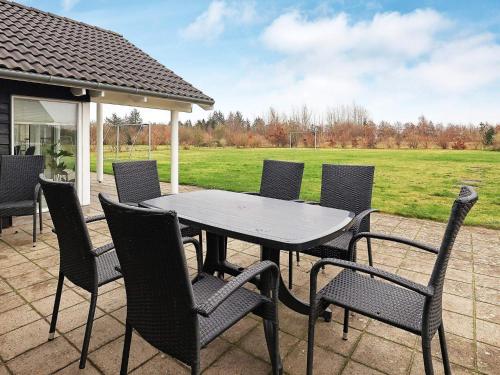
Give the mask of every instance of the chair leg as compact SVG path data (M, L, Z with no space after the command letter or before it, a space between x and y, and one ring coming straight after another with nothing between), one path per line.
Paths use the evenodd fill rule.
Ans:
M38 204L39 206L39 224L40 232L41 234L43 230L42 213L42 202L41 197Z
M431 343L430 339L424 339L422 336L422 348L424 365L425 373L427 375L434 375L432 360L431 347Z
M367 238L367 243L368 261L370 266L373 266L372 250L371 243L371 239L369 238Z
M60 271L59 276L58 283L55 298L50 326L48 339L49 341L53 340L55 332L58 315L58 314L64 281L64 275Z
M313 375L314 350L314 346L315 326L315 318L316 314L312 306L309 316L308 327L308 336L307 359L307 366L306 375Z
M37 216L36 207L35 205L33 216L33 234L32 232L33 238L33 246L37 245L36 244L36 240L37 226Z
M293 252L291 251L288 252L289 256L289 265L288 286L290 290L292 290L293 284Z
M128 370L128 365L130 349L131 342L132 336L132 327L127 321L126 326L126 328L122 356L122 360L121 364L120 375L126 375Z
M200 231L200 233L198 237L199 237L200 248L203 253L203 240L202 231Z
M445 375L451 375L451 370L447 348L446 339L445 337L444 326L442 322L438 330L439 336L440 345L443 362L443 364Z
M348 338L349 319L349 309L344 309L344 314L343 333L343 340L347 340Z
M280 356L279 345L279 332L277 323L268 320L264 320L263 323L265 336L269 354L271 360L272 366L272 374L277 375L282 374L283 370Z
M300 254L298 250L296 253L296 258L297 266L300 262Z
M88 351L93 323L96 306L97 299L98 293L94 291L91 295L91 300L90 304L88 317L87 321L82 349L81 357L79 367L81 369L85 368Z

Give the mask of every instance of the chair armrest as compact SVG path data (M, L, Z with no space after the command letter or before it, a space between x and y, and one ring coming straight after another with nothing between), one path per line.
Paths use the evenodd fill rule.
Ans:
M362 232L355 235L351 240L349 246L349 251L352 251L354 244L362 238L372 238L390 241L412 246L438 255L439 250L434 247L415 241L407 239L402 237L372 232Z
M275 263L267 260L258 263L248 268L239 275L232 279L202 304L195 306L195 311L202 316L207 317L230 296L246 283L250 281L260 274L266 271L270 271L272 276L271 280L273 285L274 295L277 296L278 278L279 271Z
M260 193L258 192L242 192L242 194L252 195L256 196L260 196Z
M316 278L320 269L326 265L332 265L341 267L345 269L350 269L378 277L415 292L428 297L433 296L434 292L433 288L412 281L395 274L370 266L348 261L331 258L324 258L313 265L311 272L311 285L316 283Z
M35 185L34 194L34 204L36 207L36 203L40 200L42 191L40 183L38 183Z
M183 236L182 241L184 245L190 243L194 245L196 253L197 261L198 274L200 274L202 270L203 264L203 256L201 248L199 241L191 237L184 237Z
M85 217L84 219L86 224L91 223L96 221L105 220L105 215L103 214L98 214L100 215L96 215Z
M374 212L378 212L380 210L371 208L363 211L354 217L356 218L353 219L353 223L350 229L356 233L358 232L363 221L367 216Z
M109 243L99 247L98 247L92 250L91 253L96 257L100 256L108 252L109 251L114 249L114 245L113 243Z

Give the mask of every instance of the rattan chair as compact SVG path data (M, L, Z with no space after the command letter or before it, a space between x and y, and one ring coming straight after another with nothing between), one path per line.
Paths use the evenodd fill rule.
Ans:
M145 160L139 161L116 162L112 164L115 178L115 182L119 201L122 203L133 206L138 206L140 202L162 196L159 179L156 160ZM183 237L193 237L198 236L201 245L202 243L202 232L200 229L182 224L180 224L181 232Z
M108 222L111 235L119 258L124 279L127 298L126 328L121 369L121 374L126 374L133 329L151 345L190 366L192 374L200 374L200 350L252 311L263 319L266 339L274 375L283 372L279 352L279 341L277 306L278 268L273 262L265 261L248 268L238 276L227 282L211 275L199 272L192 282L190 281L176 212L139 208L115 202L100 194L99 198ZM262 294L245 289L243 285L259 276ZM202 255L197 240L192 240L196 247L198 264Z
M36 150L35 146L29 146L26 150L24 155L28 156L36 154L35 153L35 148Z
M33 242L34 246L36 242L37 222L37 204L38 202L39 224L41 233L43 228L40 189L38 182L38 175L43 172L44 166L44 160L42 155L33 156L6 155L1 156L0 167L0 235L2 231L2 217L21 216L33 215Z
M455 239L466 216L478 199L476 192L470 187L464 185L453 205L447 227L439 249L420 243L399 237L381 234L364 232L356 234L351 241L350 248L354 248L357 241L363 238L372 238L404 244L438 255L427 286L419 284L392 273L369 266L332 258L320 260L313 266L310 276L310 303L312 307L309 318L308 359L307 374L312 374L315 321L324 309L333 304L344 308L344 339L347 339L349 312L350 310L421 336L425 370L426 374L433 374L431 351L431 340L438 330L445 374L451 374L442 318L442 291L448 262ZM317 292L317 276L319 269L328 264L345 268L323 288Z
M245 194L257 195L265 197L283 200L298 200L300 195L302 181L304 168L304 163L298 162L281 161L275 160L264 160L263 165L260 188L259 192L245 192ZM289 265L293 265L293 252L289 251ZM291 266L289 269L289 276L291 279L293 270ZM299 260L297 252L297 261ZM227 240L225 246L227 248Z
M58 241L60 254L60 268L57 289L49 333L49 341L54 338L64 280L66 278L76 285L91 293L90 305L81 354L79 367L84 369L86 361L98 294L98 288L121 277L121 273L115 269L120 265L112 243L96 248L93 247L86 224L104 219L103 215L84 218L75 188L72 183L51 181L40 177L40 182L51 216Z
M321 193L319 205L333 208L346 210L354 212L356 216L353 225L349 230L332 240L320 246L302 252L304 253L322 258L335 258L347 260L354 260L350 258L356 255L348 252L350 241L355 234L359 232L370 232L370 214L378 210L371 208L372 193L374 178L374 166L338 165L324 164L322 167L322 174ZM370 238L367 238L368 257L369 265L373 265L371 245ZM292 275L290 272L289 279L289 286L291 289L292 283ZM313 204L317 203L308 202Z

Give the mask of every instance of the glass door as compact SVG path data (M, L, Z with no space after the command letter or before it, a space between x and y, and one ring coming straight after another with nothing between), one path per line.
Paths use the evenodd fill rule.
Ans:
M13 135L14 154L27 155L43 155L45 162L44 174L48 178L59 181L76 182L76 175L78 103L64 102L26 98L14 98Z

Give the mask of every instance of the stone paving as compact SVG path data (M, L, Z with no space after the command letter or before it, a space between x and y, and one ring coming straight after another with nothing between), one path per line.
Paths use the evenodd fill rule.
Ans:
M50 216L45 213L44 230L36 247L31 247L31 218L15 218L13 227L5 230L0 240L0 374L118 374L123 340L126 299L123 282L119 280L101 288L86 369L78 372L78 363L89 302L89 294L68 282L64 288L55 341L47 342L48 332L57 280L59 256L56 237L51 232ZM452 368L455 374L499 373L500 361L500 231L465 226L458 237L447 272L444 299L444 319ZM358 315L353 314L348 342L341 339L342 312L336 307L332 323L318 321L315 354L315 374L422 374L423 368L419 338L415 336ZM202 366L204 374L266 374L271 371L264 341L262 326L256 318L250 315L202 351ZM434 256L404 247L379 242L374 244L374 260L377 266L422 283L427 283ZM280 306L281 350L285 374L305 374L307 328L307 318ZM375 214L372 223L373 230L401 235L433 244L439 244L445 224L381 214ZM188 374L186 367L153 348L138 336L134 334L128 370L135 374ZM258 260L259 248L255 245L234 240L229 242L229 260L247 267ZM294 273L294 292L304 300L308 294L308 275L313 259L304 255ZM100 212L97 195L101 190L115 196L113 176L106 176L104 183L98 185L93 174L91 206L85 208L86 215ZM99 246L110 240L105 222L99 222L88 225L95 246ZM435 372L443 374L437 334L433 342ZM322 284L339 271L332 268L320 274ZM188 262L194 274L194 250L188 249ZM287 255L283 252L282 271L287 274ZM359 252L360 261L367 261L362 247ZM168 184L162 184L162 191L169 192ZM196 188L182 187L182 192Z

